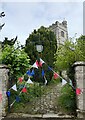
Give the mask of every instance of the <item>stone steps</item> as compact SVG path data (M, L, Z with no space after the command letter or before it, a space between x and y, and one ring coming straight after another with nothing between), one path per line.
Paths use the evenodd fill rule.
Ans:
M57 114L45 114L41 115L43 114L32 115L28 114L16 113L10 113L7 117L2 119L3 120L77 120L73 117L75 116L64 115L60 116Z

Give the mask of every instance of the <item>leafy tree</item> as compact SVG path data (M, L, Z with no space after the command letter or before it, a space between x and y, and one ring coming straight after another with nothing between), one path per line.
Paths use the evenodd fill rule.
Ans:
M2 43L2 48L4 49L5 44L6 45L10 45L10 46L14 45L17 40L17 35L16 38L14 38L10 40L9 41L7 37L6 36L3 42Z
M20 49L19 46L20 45L17 43L15 48L15 45L12 45L10 48L10 45L5 45L3 50L2 53L2 63L8 66L10 70L10 73L13 79L16 79L20 76L24 74L25 74L25 73L27 69L28 67L29 69L29 58L27 54L25 53L24 49Z
M76 38L76 42L74 44L73 42L69 40L65 41L64 45L60 46L55 55L56 60L55 64L57 68L58 66L58 69L62 70L66 69L71 66L72 66L73 63L77 61L85 61L85 36L81 35L83 36L80 36L77 40Z
M35 30L31 33L33 34L30 34L26 41L25 48L26 53L27 53L30 58L30 63L32 64L37 60L35 59L39 60L39 58L42 58L49 66L54 67L53 62L54 64L55 59L54 58L54 54L56 53L57 45L56 37L53 32L49 30L49 29L42 26L37 30ZM43 45L43 49L42 53L38 53L36 49L36 45L38 45L41 44ZM52 73L48 73L47 70L46 66L43 66L48 79L50 80L52 77ZM38 71L35 73L41 72L41 69L40 72ZM38 76L41 74L36 75ZM38 80L38 77L37 78Z
M30 34L26 41L25 48L26 53L28 54L31 60L31 64L32 62L33 64L38 57L42 57L42 59L48 63L49 65L53 66L54 58L54 54L56 51L57 45L56 38L53 32L49 30L49 29L42 26L36 31L35 29L32 33L33 34ZM43 50L40 56L39 55L39 54L36 50L36 45L38 44L42 44L43 46Z
M76 38L76 42L74 44L73 42L69 40L65 41L64 45L61 45L58 49L55 55L56 63L55 61L55 66L58 71L67 70L67 71L69 75L69 77L70 77L74 76L71 74L74 72L72 68L73 63L77 61L85 61L85 36L81 35L83 36L80 36L77 40Z

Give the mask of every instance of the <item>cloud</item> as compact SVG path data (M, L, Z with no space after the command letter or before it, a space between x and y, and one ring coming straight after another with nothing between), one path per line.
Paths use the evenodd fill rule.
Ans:
M5 26L1 32L3 37L5 37L5 36L11 39L11 38L16 36L17 35L19 36L19 40L20 40L22 44L24 44L26 39L29 35L34 29L38 29L42 25L47 27L56 21L62 22L64 18L68 21L68 26L69 36L73 36L76 33L80 34L82 33L83 19L83 5L82 3L74 2L7 2L3 2L2 5L2 9L5 13L6 15L3 19L3 23L4 21L6 25Z

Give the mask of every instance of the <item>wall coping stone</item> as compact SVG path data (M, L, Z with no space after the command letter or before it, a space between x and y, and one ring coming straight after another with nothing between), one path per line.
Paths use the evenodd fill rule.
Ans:
M73 67L78 66L85 66L85 62L81 61L77 61L79 62L76 62L72 65Z
M77 109L76 112L83 113L85 113L85 110L83 110Z
M7 68L8 70L8 66L3 64L0 64L0 69L2 69Z

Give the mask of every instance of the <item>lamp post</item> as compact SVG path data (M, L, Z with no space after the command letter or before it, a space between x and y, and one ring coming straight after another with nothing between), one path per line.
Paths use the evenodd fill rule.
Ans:
M36 49L38 52L42 52L43 50L43 46L39 44L40 45L36 45Z
M40 32L39 34L39 42L36 46L36 51L37 49L38 53L40 53L43 51L43 45L41 44L40 37ZM41 58L41 53L40 55Z

